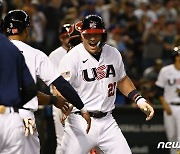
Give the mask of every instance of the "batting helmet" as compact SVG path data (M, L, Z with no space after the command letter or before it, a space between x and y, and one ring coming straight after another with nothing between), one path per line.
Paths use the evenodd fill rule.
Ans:
M71 24L64 24L59 30L59 36L61 37L69 35L70 27L71 29Z
M80 21L76 23L72 25L72 26L69 32L70 38L68 43L72 46L74 47L75 46L82 42L80 32L82 25L82 21Z
M9 11L7 15L5 16L4 21L3 30L5 34L9 36L10 35L14 35L22 33L25 28L30 26L30 18L29 16L25 11L21 10L11 10L13 11Z
M84 35L85 32L85 34L94 33L104 33L106 32L105 28L104 23L101 17L96 15L89 15L87 16L86 16L82 22L82 26L81 31Z
M101 17L97 15L90 15L86 16L82 22L82 26L81 31L82 34L102 34L102 40L99 46L100 47L102 47L106 41L107 39L107 32L106 32L104 23Z
M178 47L174 47L174 48L171 55L172 55L173 61L175 61L175 57L180 55L180 46L176 46Z

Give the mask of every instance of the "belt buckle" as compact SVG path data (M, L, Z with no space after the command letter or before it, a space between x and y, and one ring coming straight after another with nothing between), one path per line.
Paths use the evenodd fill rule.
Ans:
M93 111L91 114L92 117L95 117L95 113Z
M4 105L0 105L0 114L4 114L6 110L6 107Z
M92 112L92 117L97 118L101 118L101 112L97 111L93 111L95 112Z

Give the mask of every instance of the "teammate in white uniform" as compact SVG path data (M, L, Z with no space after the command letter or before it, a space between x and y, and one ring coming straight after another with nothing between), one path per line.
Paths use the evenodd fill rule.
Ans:
M24 132L23 126L24 127L23 121L18 113L18 108L21 107L30 100L37 94L37 89L33 79L25 63L25 59L18 49L7 39L7 37L1 34L2 30L1 19L4 5L2 0L0 0L0 130L0 154L25 154L25 148L24 143L25 139Z
M19 51L4 35L0 34L0 73L0 127L1 131L0 132L0 154L24 154L25 152L24 142L25 140L23 125L22 119L18 113L18 108L25 104L35 96L36 96L37 90L36 86L30 73L25 63L24 57ZM8 65L6 64L8 60Z
M73 47L82 42L80 34L79 29L81 25L81 22L77 22L77 23L72 25L68 24L64 24L62 28L60 29L59 33L59 37L62 44L62 46L61 46L52 52L49 56L50 60L56 65L58 64L57 68L59 65L59 63L64 55L68 52L69 49ZM62 137L64 133L64 128L60 120L62 120L63 116L63 115L60 109L59 109L54 106L53 107L53 116L55 127L56 135L57 145L56 150L56 154L58 154L60 153L60 149ZM56 93L57 92L53 93L56 94Z
M84 130L86 123L79 114L80 113L78 109L74 108L72 112L68 117L65 124L65 130L62 142L61 151L62 154L87 154L93 147L98 146L103 153L110 154L131 154L131 151L121 131L111 113L115 107L114 103L116 94L116 87L126 96L135 100L141 110L145 112L147 116L146 120L150 120L153 116L154 112L153 108L149 105L143 97L139 95L133 84L126 74L124 69L124 65L119 51L113 47L106 44L105 43L107 35L104 24L100 16L90 15L85 17L82 23L81 36L83 41L84 42L76 46L65 55L60 62L59 69L64 78L68 80L78 93L84 103L92 118L91 128L88 135Z
M23 54L25 58L26 63L35 82L36 82L38 76L48 85L53 84L62 95L70 102L76 106L80 109L81 109L82 115L88 123L87 132L89 131L91 120L87 111L84 107L84 106L81 100L75 91L70 85L67 81L62 78L59 73L50 61L48 57L42 52L36 49L31 47L23 42L21 41L25 41L27 37L28 32L28 28L30 25L30 19L29 17L24 11L20 10L14 10L12 11L11 11L5 16L4 21L4 31L5 33L8 37L19 49ZM38 103L37 96L23 106L25 108L19 110L20 116L23 118L29 118L35 120L34 115L34 110L35 112L38 108ZM38 133L37 132L32 135L28 136L26 139L26 154L39 154L40 152L40 146L38 137Z
M175 142L179 142L180 145L180 115L179 117L180 109L180 47L175 47L173 52L172 53L174 64L171 64L166 66L162 68L157 79L156 84L158 87L158 92L160 100L164 109L164 123L168 141ZM171 154L177 154L177 150L175 149L171 149Z
M59 65L59 63L61 59L67 52L69 48L69 43L68 45L69 39L69 33L68 33L71 26L70 24L65 24L60 28L59 33L59 39L61 42L61 46L56 49L57 50L52 51L50 55L49 54L49 58L54 65L55 65L57 69ZM62 117L63 115L62 111L53 105L53 109L52 107L53 113L53 118L55 127L56 139L57 143L56 150L56 154L59 154L60 152L60 148L62 137L64 132L64 128L61 122ZM54 95L56 95L55 92Z
M69 49L69 43L68 45L69 39L69 32L68 34L70 27L71 29L71 25L69 24L64 24L60 30L59 31L59 39L61 42L61 46L54 50L54 52L53 50L49 56L50 59L54 65L58 68L59 64L60 61L62 57L66 54Z

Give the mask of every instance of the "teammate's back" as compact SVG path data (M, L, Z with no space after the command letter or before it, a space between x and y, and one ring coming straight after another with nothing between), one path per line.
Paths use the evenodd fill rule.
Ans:
M22 106L22 105L26 103L36 95L36 89L34 81L25 63L24 57L18 49L4 36L0 33L0 122L0 127L1 129L0 134L1 138L0 147L0 153L14 153L25 154L25 139L22 120L19 114L19 110Z
M24 80L22 75L24 75L23 72L24 68L27 67L24 62L24 58L23 56L14 45L9 42L9 41L4 35L0 34L0 73L0 102L5 104L8 106L12 106L12 105L16 106L17 105L22 104L21 94L21 88L23 88L25 83L24 84L21 80L27 81L30 80L32 84L33 83L35 82L30 78L31 76L28 73L26 78L26 76L24 76ZM27 71L29 71L28 68ZM30 77L28 77L28 75L30 76ZM27 84L29 84L28 81Z

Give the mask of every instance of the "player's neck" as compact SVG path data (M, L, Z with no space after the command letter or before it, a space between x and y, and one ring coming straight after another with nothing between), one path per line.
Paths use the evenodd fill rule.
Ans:
M98 62L99 60L101 55L102 49L101 51L95 54L91 54Z
M63 48L68 51L69 49L70 48L65 45L62 45Z
M12 36L8 36L9 40L16 40L23 41L22 37L18 35L10 35Z
M177 70L180 70L180 63L178 62L177 61L174 65Z

